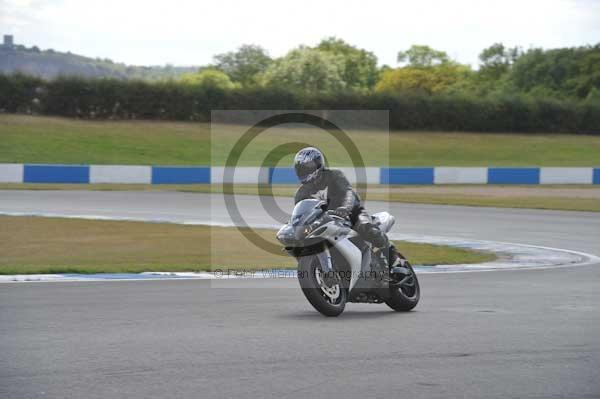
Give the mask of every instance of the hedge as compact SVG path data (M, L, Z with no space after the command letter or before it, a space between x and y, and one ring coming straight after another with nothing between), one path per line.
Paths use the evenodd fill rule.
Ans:
M89 119L148 119L209 121L211 110L218 109L334 109L390 110L390 128L418 130L501 132L545 132L600 133L600 103L595 103L566 100L562 101L520 96L481 98L464 95L429 95L409 93L380 94L341 93L334 95L305 95L277 88L253 88L225 90L214 87L192 86L172 81L157 83L103 79L61 78L51 81L20 75L0 75L0 112L44 114Z

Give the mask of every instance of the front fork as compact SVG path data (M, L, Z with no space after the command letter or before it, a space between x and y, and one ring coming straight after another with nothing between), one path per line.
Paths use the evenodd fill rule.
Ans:
M321 266L322 270L326 273L333 272L333 267L330 249L327 245L322 245L324 246L324 250L323 251L318 253L317 256Z

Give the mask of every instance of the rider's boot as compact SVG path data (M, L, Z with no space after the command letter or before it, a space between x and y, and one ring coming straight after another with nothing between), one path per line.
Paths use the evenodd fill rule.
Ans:
M410 274L409 270L405 266L406 260L401 257L393 244L389 245L389 252L388 263L390 266L390 273L393 274L397 273L402 274Z
M405 260L401 257L393 244L391 244L386 234L376 226L367 224L362 226L363 235L373 246L373 252L377 255L381 256L382 261L389 268L390 274L410 274L410 271L405 266Z

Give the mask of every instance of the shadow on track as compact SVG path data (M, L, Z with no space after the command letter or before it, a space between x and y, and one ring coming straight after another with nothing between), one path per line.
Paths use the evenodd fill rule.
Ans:
M369 320L387 317L409 317L418 313L418 311L404 312L396 312L390 309L384 308L378 310L371 311L365 310L352 310L346 309L342 315L336 318L331 318L331 320L339 320L343 319L350 320ZM317 319L321 320L328 319L316 311L304 311L278 315L277 318L290 320L309 319Z

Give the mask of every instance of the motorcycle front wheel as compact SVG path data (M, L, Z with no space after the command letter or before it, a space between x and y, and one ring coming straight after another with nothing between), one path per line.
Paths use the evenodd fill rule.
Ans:
M329 317L334 317L338 316L344 311L347 300L347 289L343 286L342 281L337 273L333 272L325 273L322 268L318 259L316 256L311 256L310 259L300 259L298 265L298 278L302 291L306 298L313 307L322 314Z
M403 266L409 273L398 276L395 276L389 285L389 298L384 301L391 308L396 311L410 311L418 304L420 297L420 286L416 275L412 267L408 261L406 261Z

